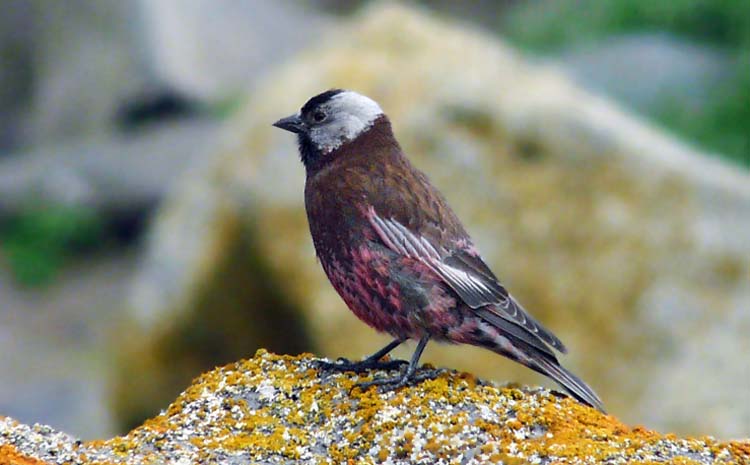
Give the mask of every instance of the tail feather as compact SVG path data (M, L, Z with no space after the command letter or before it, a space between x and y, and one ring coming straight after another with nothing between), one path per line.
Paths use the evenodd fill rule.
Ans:
M475 344L483 347L488 348L499 354L507 357L522 364L555 381L573 397L579 401L605 413L602 401L598 396L588 385L575 375L560 365L557 359L550 349L545 346L543 342L520 326L503 320L493 321L492 329L499 332L482 338ZM498 343L497 336L501 336L506 344ZM506 343L510 342L510 348Z
M533 363L537 366L529 366L534 370L552 379L560 385L576 399L606 414L602 401L598 396L588 385L575 375L554 361L542 356L533 358Z

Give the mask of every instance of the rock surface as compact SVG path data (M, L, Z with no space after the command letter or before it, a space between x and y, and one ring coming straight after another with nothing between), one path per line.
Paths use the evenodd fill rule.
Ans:
M469 374L440 370L436 378L395 391L381 392L374 388L362 391L355 384L374 376L388 376L394 373L370 373L359 377L351 373L320 372L312 356L276 356L261 349L254 358L222 367L200 377L161 414L125 435L108 440L84 442L46 426L20 424L9 418L0 418L0 463L110 464L187 463L339 464L348 463L424 464L539 463L580 464L669 463L692 464L727 464L750 463L750 442L720 442L711 438L685 439L627 425L561 395L542 389L504 387L480 380Z
M352 88L375 98L390 116L405 151L446 195L490 264L527 309L555 331L572 350L563 362L593 385L611 411L629 421L644 421L651 427L740 438L750 433L750 375L747 364L750 290L750 176L694 150L603 100L580 90L553 69L532 65L495 38L405 7L378 4L324 38L320 44L264 77L226 131L226 146L180 182L156 220L143 270L135 283L131 305L147 350L156 354L175 346L160 339L165 326L221 318L222 304L205 296L219 296L235 310L265 312L276 325L306 323L312 342L324 355L357 357L372 352L386 341L354 318L332 290L314 258L302 203L304 176L292 137L269 124L298 108L309 97L329 87ZM498 376L537 383L540 379L523 368L477 349L433 346L427 348L426 359L488 377ZM282 295L295 317L267 305L256 305L246 289L258 280ZM256 262L263 265L261 274L251 270ZM274 350L290 350L284 340ZM246 346L261 346L248 336ZM137 357L125 363L137 367ZM186 343L186 350L200 347Z

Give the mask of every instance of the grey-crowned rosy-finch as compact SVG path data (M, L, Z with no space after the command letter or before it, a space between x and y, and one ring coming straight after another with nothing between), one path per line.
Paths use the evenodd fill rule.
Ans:
M472 240L441 194L432 186L424 174L411 165L394 136L389 120L376 102L353 91L329 90L312 98L295 114L278 121L273 125L297 134L301 158L306 170L305 204L315 250L331 283L357 317L378 331L389 333L395 340L362 362L337 364L339 369L359 371L377 367L394 367L394 362L380 359L405 340L418 340L417 349L403 374L366 383L399 387L414 379L420 356L429 340L480 346L507 357L553 379L578 400L603 411L602 402L590 387L559 364L554 351L567 352L563 343L524 310L502 285L482 259Z

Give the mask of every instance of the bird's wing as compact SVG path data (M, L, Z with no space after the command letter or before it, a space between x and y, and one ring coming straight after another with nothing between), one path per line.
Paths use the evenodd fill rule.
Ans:
M427 238L414 232L394 219L379 216L374 209L370 209L367 216L378 235L387 247L400 254L420 261L426 264L450 286L466 304L475 310L479 316L496 326L502 319L520 326L561 352L565 353L567 350L561 341L526 312L523 308L505 289L479 255L469 248L458 248L454 250L446 250L442 247L434 245Z

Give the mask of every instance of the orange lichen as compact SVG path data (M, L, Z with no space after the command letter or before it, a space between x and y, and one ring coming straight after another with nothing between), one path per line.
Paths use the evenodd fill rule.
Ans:
M0 465L45 465L46 462L32 458L18 452L14 446L10 445L0 445Z
M480 463L499 461L510 464L543 461L554 463L597 463L604 462L700 464L715 463L750 463L750 444L738 442L720 443L711 438L681 439L639 427L631 427L575 401L540 389L498 387L457 372L439 371L434 379L391 392L357 388L357 383L386 373L361 374L320 372L309 353L292 358L259 351L254 358L222 367L199 377L169 408L123 437L71 446L79 463L152 463L181 460L205 463L220 462L222 457L232 457L251 462L258 460L303 463L378 463L390 460L394 463Z

